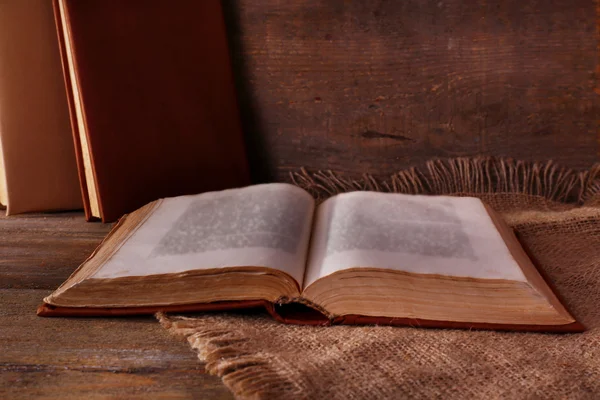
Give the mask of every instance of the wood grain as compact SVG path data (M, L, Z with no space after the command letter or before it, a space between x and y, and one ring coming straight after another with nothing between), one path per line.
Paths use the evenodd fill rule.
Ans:
M0 213L0 289L11 288L22 288L55 289L73 272L78 265L88 257L112 227L112 224L86 223L81 212L70 212L68 213L29 214L7 217Z
M180 398L231 398L229 393L218 378L206 375L196 356L189 348L188 344L169 336L154 318L72 318L40 318L35 315L35 308L49 291L41 290L19 290L1 289L0 294L0 341L2 349L0 356L0 398L9 398L33 396L81 398L115 396L168 396Z
M332 169L354 176L367 172L382 176L433 157L448 157L481 154L536 160L552 159L569 167L584 168L598 160L598 68L598 36L596 7L593 0L506 1L412 0L399 2L380 0L351 1L335 0L324 2L313 0L276 1L228 0L225 5L244 123L250 146L255 180L286 180L288 171L304 166L314 169Z
M203 366L185 342L169 336L153 318L41 318L36 316L35 311L41 300L60 284L93 250L111 227L98 223L85 223L82 212L0 218L0 399L37 397L56 398L134 398L149 397L200 398L231 398L231 395L218 378L206 374ZM37 286L44 289L26 289Z

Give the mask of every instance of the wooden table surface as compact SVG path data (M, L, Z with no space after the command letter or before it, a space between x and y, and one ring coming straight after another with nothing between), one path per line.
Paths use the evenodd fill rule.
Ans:
M204 367L183 340L169 336L153 317L125 318L41 318L34 313L41 300L65 280L69 275L95 248L110 229L111 225L85 222L81 212L8 217L0 216L0 399L37 397L56 398L130 398L135 397L208 398L233 398L218 378L205 373Z

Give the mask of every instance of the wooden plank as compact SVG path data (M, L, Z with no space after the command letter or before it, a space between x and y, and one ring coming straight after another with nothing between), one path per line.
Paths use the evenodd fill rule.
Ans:
M28 290L23 288L37 287L55 289L94 250L112 226L98 223L86 223L81 212L0 217L0 398L45 397L77 398L136 397L154 396L184 398L231 398L230 394L218 378L206 375L202 365L186 343L169 336L153 318L115 318L57 319L36 317L35 310L49 290Z
M573 168L584 168L598 160L599 101L597 92L598 40L596 5L592 0L507 1L495 0L391 1L369 0L352 2L343 0L322 1L310 0L277 1L230 0L225 3L243 118L251 150L255 179L287 180L287 172L305 166L314 169L332 169L354 176L367 172L377 175L385 175L433 157L450 157L480 154L542 160L552 159Z
M99 371L79 371L65 370L59 371L37 370L2 371L0 366L0 394L4 399L37 398L44 398L67 399L146 398L209 399L231 399L232 397L224 387L211 388L204 385L203 380L186 371L169 370L165 371L149 372L142 374Z
M230 394L217 377L207 375L202 365L186 343L170 336L153 318L102 318L92 319L40 318L35 315L36 306L49 290L0 289L0 398L27 398L32 396L70 398L143 397L210 398L232 398Z
M74 271L77 266L87 258L110 230L112 224L86 223L82 212L70 212L68 213L28 214L9 217L0 216L0 288L24 288L55 289Z

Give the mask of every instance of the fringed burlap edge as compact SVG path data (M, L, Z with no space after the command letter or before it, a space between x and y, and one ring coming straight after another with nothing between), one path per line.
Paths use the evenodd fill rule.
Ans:
M205 364L205 369L209 374L218 376L234 395L239 398L249 398L274 388L281 389L281 385L288 385L264 359L247 353L243 349L243 345L248 339L237 335L234 331L209 328L199 329L192 319L178 316L170 317L161 312L155 315L162 326L167 329L170 334L177 337L187 339L191 348L197 352L199 360ZM285 388L292 392L294 388Z
M552 161L540 163L490 157L469 158L438 159L427 162L424 168L411 168L400 171L383 180L379 180L368 174L364 174L361 179L351 179L345 178L329 170L325 171L309 172L303 168L298 172L290 172L290 179L296 185L308 191L319 200L344 192L362 190L411 194L426 194L437 195L467 193L471 194L484 193L516 193L543 197L554 201L583 204L591 198L600 194L600 163L585 171L577 171L557 165Z

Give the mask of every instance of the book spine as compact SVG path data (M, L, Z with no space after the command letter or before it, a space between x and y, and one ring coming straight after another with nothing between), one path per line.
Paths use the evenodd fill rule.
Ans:
M61 17L59 0L53 0L53 6L55 22L56 27L63 74L64 81L68 105L74 146L78 171L79 180L86 220L90 221L94 220L91 211L89 195L86 189L87 187L82 150L78 129L78 125L72 82L70 77L68 63L68 57L66 51L64 28L66 21L63 21Z

